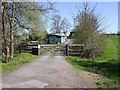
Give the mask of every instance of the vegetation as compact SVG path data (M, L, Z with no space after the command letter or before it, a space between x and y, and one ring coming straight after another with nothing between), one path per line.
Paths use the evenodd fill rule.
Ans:
M2 70L2 56L0 54L0 74Z
M102 23L103 23L103 19L102 17L101 19L99 14L97 15L95 11L96 8L95 7L93 8L89 7L89 3L85 2L87 3L83 3L83 8L81 11L78 7L77 9L77 13L75 17L74 16L75 25L75 29L74 27L75 32L75 36L74 43L77 44L75 43L80 44L84 44L84 49L85 49L82 56L84 58L94 58L99 55L101 54L102 50L102 34L101 34L103 30Z
M20 66L31 62L37 58L37 56L30 54L26 53L14 54L15 52L15 48L20 45L28 45L27 39L30 39L30 41L35 40L40 41L38 42L43 43L43 39L46 37L47 31L46 33L45 22L49 20L46 18L49 12L54 11L53 3L49 2L44 3L42 2L15 2L11 1L9 2L0 2L0 6L1 10L0 9L1 15L0 21L1 29L2 29L0 33L0 41L2 41L2 54L4 58L2 61L2 56L0 56L0 65L2 68L0 66L0 72L2 69L3 74L5 72L10 72L19 68ZM88 3L83 3L83 9L77 8L77 12L74 17L75 28L74 26L75 34L74 43L77 44L83 44L85 45L84 49L85 49L81 57L82 58L69 56L65 58L73 65L77 68L82 70L86 70L91 72L100 74L106 77L105 81L98 82L97 85L99 85L99 87L117 87L120 82L120 72L118 72L118 67L120 67L120 60L118 63L118 36L116 35L103 35L101 31L105 28L101 26L101 25L104 20L104 18L100 18L100 14L96 14L95 10L96 6L93 8L89 7ZM62 32L66 33L71 27L70 23L66 18L62 19L61 16L55 14L51 19L51 30L53 30L53 33L58 33ZM118 32L119 36L120 32ZM105 39L105 41L102 40Z
M44 40L47 36L47 31L44 29L41 30L37 29L33 31L32 31L29 38L30 38L30 41L38 41L39 44L43 44L43 38Z
M35 60L37 60L35 59L39 57L38 56L27 53L21 53L19 54L15 54L12 61L8 63L2 63L2 71L3 73L8 72L10 72L17 69L21 66L25 64L27 64ZM0 66L0 68L1 68L1 67Z
M51 29L52 33L59 33L64 32L64 33L68 32L71 26L71 24L66 18L62 19L60 15L59 15L56 14L52 16L52 20L51 25L52 26Z
M2 56L0 54L0 63L2 60Z
M0 23L2 27L2 38L0 38L2 40L2 44L3 58L5 62L8 62L12 60L14 52L14 45L17 45L15 41L13 40L17 40L21 37L15 39L15 36L20 35L21 35L26 32L34 38L36 38L36 36L39 40L41 42L43 38L44 38L46 34L44 26L44 21L45 20L46 22L46 18L43 20L43 16L49 12L53 10L53 4L49 2L44 3L40 2L32 2L34 3L28 2L15 2L11 1L9 2L0 2L0 7L2 7L2 9L0 10L2 13L2 23Z
M85 70L95 73L100 74L106 77L106 78L108 78L103 81L96 83L98 86L99 87L104 87L108 88L113 87L118 87L118 84L120 84L120 71L119 73L118 69L120 65L120 63L118 63L118 49L116 45L118 45L118 37L117 35L113 35L111 36L105 36L104 49L103 55L100 57L98 57L94 59L81 59L77 57L74 57L70 56L66 57L67 61L69 62L77 68L81 70Z

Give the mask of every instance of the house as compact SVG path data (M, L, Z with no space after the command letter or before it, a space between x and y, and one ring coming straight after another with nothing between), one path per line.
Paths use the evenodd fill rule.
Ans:
M69 36L67 37L70 39L74 39L75 37L75 31L71 31Z
M49 34L46 40L46 43L49 44L60 44L66 41L67 38L66 37L64 33L52 33L54 34Z
M71 32L63 32L65 35L66 39L69 37L70 33Z

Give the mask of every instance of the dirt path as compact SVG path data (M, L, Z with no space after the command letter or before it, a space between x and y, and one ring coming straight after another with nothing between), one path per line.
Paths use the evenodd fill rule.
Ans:
M85 80L87 79L87 78L83 76L79 76L70 64L66 62L63 56L55 56L48 54L46 55L40 56L40 58L34 62L30 64L26 65L25 65L19 69L8 74L3 74L2 77L2 84L3 88L35 88L67 88L91 88L95 87L94 84L92 84Z

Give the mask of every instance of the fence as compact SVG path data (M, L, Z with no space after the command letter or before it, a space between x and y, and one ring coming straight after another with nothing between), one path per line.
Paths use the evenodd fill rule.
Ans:
M66 54L69 55L77 56L82 54L84 50L84 44L67 44L66 47Z
M22 52L27 53L31 53L37 55L44 54L42 53L48 52L52 52L50 53L60 51L66 54L66 55L70 55L77 56L82 54L84 49L84 45L82 44L68 44L65 46L60 45L56 44L46 44L44 45L31 45L23 46L25 45L19 46L17 50L18 50L18 53L24 53Z
M63 51L63 46L56 44L46 44L42 45L22 45L18 47L15 51L17 53L31 53L37 55L44 54L42 53L48 52L52 52Z
M33 49L34 48L38 48L38 45L20 45L15 49L15 53L32 53Z

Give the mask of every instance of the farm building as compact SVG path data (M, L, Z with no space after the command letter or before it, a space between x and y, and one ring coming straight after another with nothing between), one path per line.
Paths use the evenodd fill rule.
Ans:
M75 31L71 31L68 37L70 39L74 39L75 37Z
M65 42L67 38L64 33L55 33L53 34L49 34L46 40L46 43L49 44L59 44Z

